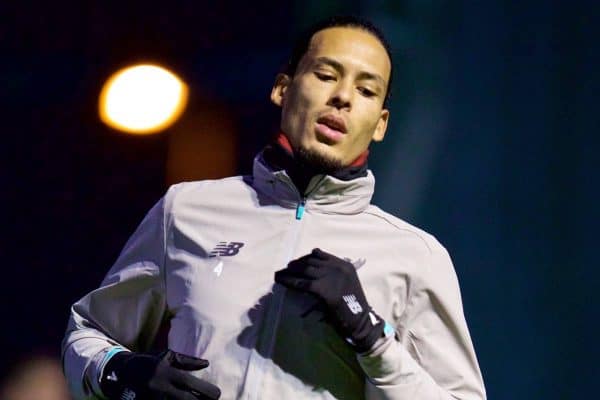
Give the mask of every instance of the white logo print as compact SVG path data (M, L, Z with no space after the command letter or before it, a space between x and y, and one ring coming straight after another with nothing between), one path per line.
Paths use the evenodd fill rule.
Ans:
M369 313L370 320L373 326L377 325L380 321L377 318L374 313L370 312Z
M112 381L117 382L118 380L118 379L114 371L112 371L110 375L107 376L107 379Z
M217 277L221 277L220 276L223 270L223 263L224 262L220 261L219 262L213 269L213 271Z
M343 298L352 313L356 315L360 313L364 310L363 309L357 300L355 295L344 295Z
M128 388L126 388L121 395L121 400L135 400L136 396L136 393L130 389Z

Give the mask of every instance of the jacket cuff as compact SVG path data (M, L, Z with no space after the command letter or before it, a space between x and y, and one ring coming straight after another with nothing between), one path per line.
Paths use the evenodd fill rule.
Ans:
M414 382L418 377L420 367L408 352L396 339L395 335L381 337L370 350L366 352L357 354L357 360L371 383L377 386L387 385L404 384Z
M390 365L385 359L384 354L390 347L395 339L388 337L382 337L376 341L371 349L361 353L357 353L357 360L366 374L370 378L375 378L386 375L394 369L395 365Z
M96 396L102 399L106 399L100 387L100 380L104 373L104 369L108 362L115 354L126 351L129 351L121 346L112 346L104 349L95 356L89 365L86 371L86 376L92 391Z
M383 354L391 345L394 340L394 330L388 322L384 320L385 324L383 330L383 334L373 344L370 349L357 353L357 358L362 368L369 377L375 377L380 376L385 373L386 368L383 364Z

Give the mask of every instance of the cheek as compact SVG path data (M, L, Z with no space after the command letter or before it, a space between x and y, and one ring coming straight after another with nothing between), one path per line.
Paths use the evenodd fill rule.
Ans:
M367 148L372 139L374 133L377 126L377 120L372 119L372 114L364 113L366 114L362 114L362 118L358 118L354 126L354 131L355 133L346 144L346 150L351 149L354 151L359 152ZM375 110L370 112L376 112Z
M328 99L330 89L330 85L327 85L320 82L315 82L311 76L304 76L300 78L292 88L290 100L292 100L299 109L306 111L310 111L326 104Z
M307 126L311 125L312 117L312 111L315 109L313 100L305 93L299 90L290 93L283 106L282 113L282 125L289 130L300 131L304 131ZM290 134L294 132L286 132Z
M299 115L304 113L308 105L308 101L301 91L295 88L289 91L285 99L283 104L283 108L282 113L288 118L295 118L297 119Z
M356 127L359 133L357 139L357 140L362 141L367 141L371 139L374 133L378 123L379 118L373 118L374 115L379 115L380 111L375 108L377 107L366 107L362 108L366 111L362 114L360 119L359 117L359 122Z

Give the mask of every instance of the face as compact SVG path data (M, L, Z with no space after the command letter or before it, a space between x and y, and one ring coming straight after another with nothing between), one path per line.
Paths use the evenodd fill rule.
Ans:
M348 165L367 149L372 140L381 141L385 134L389 113L383 107L391 66L386 50L375 36L358 28L335 27L319 31L313 36L308 50L300 61L293 77L282 74L278 75L271 94L272 101L282 107L281 129L286 135L295 151L299 149L341 166Z

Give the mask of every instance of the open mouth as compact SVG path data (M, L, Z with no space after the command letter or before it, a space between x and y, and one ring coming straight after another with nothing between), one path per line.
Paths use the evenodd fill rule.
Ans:
M315 128L318 138L323 141L330 144L334 144L340 142L343 138L347 131L346 125L343 119L339 117L332 115L326 115L321 117L316 121Z
M347 130L345 122L342 118L334 115L329 114L321 117L317 121L317 123L324 125L333 130L338 131L345 134Z

